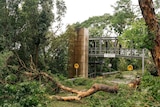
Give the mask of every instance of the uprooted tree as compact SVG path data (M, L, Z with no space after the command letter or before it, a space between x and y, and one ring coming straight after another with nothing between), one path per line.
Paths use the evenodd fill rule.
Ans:
M80 100L85 97L89 96L99 91L102 91L112 93L116 93L118 92L118 88L117 84L116 86L110 86L103 84L96 84L96 83L91 86L91 88L86 91L81 91L68 87L67 87L63 85L59 82L54 79L55 78L45 72L41 71L39 71L36 69L36 65L34 63L32 59L32 55L31 58L30 67L27 67L25 63L19 58L18 54L16 54L19 62L24 69L27 69L25 70L27 71L22 73L28 77L28 78L33 79L38 78L36 77L41 77L45 79L47 79L47 81L49 81L57 85L56 86L56 87L62 90L76 94L75 96L67 96L63 97L59 96L49 96L50 99L52 99L56 98L57 100L68 101L76 100ZM54 86L53 88L55 88Z
M155 11L153 5L153 1L151 0L139 0L139 4L142 12L142 14L145 20L146 24L148 27L148 37L149 41L151 44L151 48L149 49L152 55L153 61L154 61L157 72L157 73L160 77L160 26L158 22L158 18L156 16Z

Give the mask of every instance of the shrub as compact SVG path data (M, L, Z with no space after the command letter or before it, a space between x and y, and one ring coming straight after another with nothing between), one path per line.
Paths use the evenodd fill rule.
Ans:
M160 81L160 77L156 77L151 75L148 73L146 73L143 77L141 83L141 87L145 92L146 90L146 93L152 96L155 100L160 101L160 83L159 85Z
M121 71L126 71L127 69L127 64L126 59L122 58L120 58L119 61L118 66L118 70Z
M2 106L9 105L7 106L12 105L18 105L22 107L32 107L40 105L46 106L45 105L46 100L47 102L46 98L44 102L44 100L45 96L44 98L45 88L41 86L38 82L34 81L29 81L27 82L23 82L15 84L7 84L3 86L5 87L1 88L0 95L3 96L3 101L0 102L1 107Z

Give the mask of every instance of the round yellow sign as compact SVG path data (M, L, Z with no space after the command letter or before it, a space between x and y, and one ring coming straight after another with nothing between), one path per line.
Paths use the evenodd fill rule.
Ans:
M132 71L133 70L133 66L132 65L128 65L127 67L128 71Z
M79 68L79 64L77 63L75 63L74 66L75 69L78 69Z

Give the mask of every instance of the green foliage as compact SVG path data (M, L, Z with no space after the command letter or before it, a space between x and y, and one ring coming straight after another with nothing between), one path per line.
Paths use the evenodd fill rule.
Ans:
M50 0L46 0L45 2L40 0L25 0L22 6L22 10L20 10L20 18L24 20L26 22L21 22L23 26L26 25L26 29L24 30L19 38L19 41L21 45L20 50L19 48L18 53L21 59L27 62L29 56L32 55L34 59L34 63L35 61L35 57L37 57L36 49L38 48L39 50L38 52L42 50L44 46L45 45L47 45L47 41L46 34L48 32L49 28L50 27L53 20L54 20L54 16L52 11L53 7L53 2ZM40 7L41 9L37 8ZM41 46L42 48L40 48Z
M151 56L150 58L148 58L145 65L145 69L149 72L150 72L151 75L157 76L157 71L155 66L155 62L154 64L153 60Z
M152 106L157 107L160 105L159 100L160 102L159 95L159 77L156 77L156 78L147 73L141 77L141 82L140 86L136 89L129 88L127 84L119 84L118 86L119 88L118 93L112 94L114 93L101 92L97 92L93 94L92 95L82 99L81 102L77 101L68 102L54 101L50 104L48 104L52 106L54 104L60 106L64 105L67 107L73 107L70 105L75 105L79 107L107 107L148 107ZM110 79L114 77L111 77L111 78L107 76L106 78L96 78L92 79L78 78L71 79L64 81L63 79L63 84L64 82L66 86L71 86L72 87L79 90L85 89L86 90L90 88L91 86L91 84L97 83L101 83L113 85L112 81L110 84ZM65 96L66 94L67 93L62 93L59 95ZM131 72L129 71L127 72L124 73L126 74L130 74ZM85 83L82 82L86 81L85 82ZM139 72L138 70L137 73ZM123 72L122 73L123 75ZM67 85L66 84L67 82ZM72 85L69 85L70 84ZM68 93L67 94L68 96Z
M134 22L133 21L132 25L123 32L122 36L119 37L119 39L120 43L124 46L122 47L130 48L134 48L138 49L141 48L145 48L146 46L145 47L145 42L144 42L146 39L147 33L145 24L144 20L138 20Z
M66 77L61 73L57 73L53 76L55 77L59 80L62 81L64 81L68 78Z
M87 85L90 86L91 84L91 80L84 78L77 78L79 79L75 79L73 82L74 85L79 86L83 86Z
M114 107L132 107L139 106L137 107L150 106L152 105L156 106L160 104L158 103L160 100L159 87L160 87L158 83L159 83L159 77L154 77L149 74L146 74L142 77L141 84L138 90L132 90L124 86L120 86L120 89L117 95L115 96L111 96L113 97L106 102L110 103L108 104ZM140 90L142 91L137 91Z
M19 69L18 62L16 58L11 51L5 51L10 50L17 51L19 56L26 64L28 67L30 61L29 56L33 54L33 59L35 62L36 54L41 57L38 58L39 64L39 69L43 69L49 72L51 76L54 73L57 80L63 83L68 86L75 87L85 87L86 89L90 88L93 83L95 79L88 79L80 78L72 80L67 80L66 75L68 59L68 48L71 41L70 36L76 35L75 31L75 27L85 27L89 28L91 36L101 36L107 34L105 31L109 32L113 30L117 33L123 35L118 39L122 40L121 42L124 47L129 47L128 42L132 41L135 45L132 47L139 48L144 48L150 49L152 48L154 36L152 32L146 33L147 29L143 20L133 20L135 17L132 11L131 6L130 0L120 0L116 2L118 4L114 7L116 11L112 16L108 14L104 14L103 16L96 16L88 19L80 24L76 24L72 26L68 26L67 30L64 34L57 36L56 34L61 26L61 22L66 12L66 8L64 0L58 0L54 1L50 0L11 0L7 2L5 0L1 0L0 3L0 71L0 106L5 107L11 106L14 107L44 107L48 105L49 100L44 96L47 94L57 94L57 92L60 92L55 83L47 82L41 78L42 80L38 82L33 80L34 81L29 81L25 76L20 74L24 71ZM117 107L130 107L135 106L139 107L148 106L159 106L160 96L159 83L160 77L154 77L148 74L145 74L142 79L139 89L135 90L130 89L125 86L127 85L120 85L118 94L114 94L99 92L85 99L88 104L88 106L97 107L97 106L102 107L110 106ZM140 62L121 59L119 62L117 59L112 61L106 60L106 63L112 62L115 70L117 69L117 62L119 70L125 70L127 64L132 64L138 68ZM58 23L55 28L55 32L48 31L53 23ZM119 74L114 77L122 78L122 74ZM101 83L106 83L107 80L101 81ZM38 49L39 54L36 53L36 49ZM158 1L156 0L157 6L158 8ZM134 22L131 25L131 21L136 21ZM123 41L124 38L127 41ZM55 90L53 93L53 87ZM56 12L53 10L54 8Z
M147 50L152 50L155 44L156 43L152 41L154 41L156 36L155 37L155 33L151 32L148 32L148 34L145 38L144 40L144 44L146 47L145 48L149 49Z
M42 106L46 106L47 101L44 96L44 93L46 89L39 84L38 82L34 81L28 81L30 82L25 82L14 84L9 84L1 85L1 89L0 94L2 96L3 100L1 100L0 104L1 106L12 105L18 105L22 107L29 107Z
M115 76L115 78L122 79L124 79L124 77L122 73L120 72L121 73L117 73Z
M111 29L109 27L111 16L110 14L105 14L101 16L95 16L91 17L83 22L81 23L77 23L76 22L75 27L78 28L84 27L89 29L90 35L92 37L96 37L107 36L111 36L107 34L109 33L107 32L111 32Z
M6 62L11 55L12 57L13 53L10 51L1 51L0 54L0 69L1 69L5 68L7 63Z
M8 83L15 83L18 79L18 77L14 74L10 74L5 77L5 81Z
M119 90L117 94L113 94L101 92L96 93L93 95L87 98L86 99L90 107L91 106L96 107L96 106L101 107L107 107L105 106L114 107L135 107L154 106L156 107L160 105L159 100L160 102L160 95L159 97L160 88L159 90L160 84L159 86L160 78L158 77L151 76L149 73L145 73L147 74L143 75L140 86L138 89L134 89L128 88L126 84L120 84L119 86Z
M134 48L139 49L146 48L150 50L153 48L154 43L153 41L155 37L152 32L150 33L147 32L147 28L145 24L144 20L138 20L134 22L133 22L130 27L129 27L125 30L124 31L122 35L122 36L119 37L119 39L120 43L124 46L122 47L129 48Z
M124 58L120 58L122 59L119 59L118 67L118 71L126 71L127 69L127 65L128 65L125 59Z
M111 26L115 32L119 34L118 36L122 34L124 29L129 25L130 25L133 20L135 16L134 14L131 6L132 6L131 0L118 0L114 6L111 7L113 7L115 11L111 19Z
M151 75L148 73L146 73L145 76L143 76L141 84L142 84L141 87L142 89L143 87L143 91L149 96L149 95L153 97L153 100L160 101L160 91L159 87L160 87L159 83L160 81L160 77L155 77Z
M98 96L91 96L88 98L89 102L89 106L92 107L104 107L104 105L103 105L101 100L98 98L96 97Z
M87 78L72 78L74 79L69 79L68 81L67 78L65 82L62 83L65 85L71 87L80 87L85 86L85 88L90 88L93 84L92 80L91 80Z
M148 48L146 49L151 50L155 44L154 45L155 41L154 43L155 37L154 32L149 32L144 20L145 19L139 19L138 17L136 18L136 16L134 17L132 17L137 19L135 20L136 19L132 20L132 21L130 26L127 26L127 30L126 28L122 33L122 37L118 37L122 39L123 43L121 43L125 46L124 47L132 47L131 46L129 46L128 45L129 43L129 45L133 43L134 45L133 47L137 49L138 48ZM158 13L159 1L155 0L154 1L155 11L157 11L157 13ZM131 0L121 0L117 1L121 5L125 2L123 1L128 1L128 2ZM124 5L124 9L126 6L127 8L129 7ZM117 10L119 11L118 7ZM158 14L156 15L158 16Z
M46 57L47 49L50 48L50 43L51 43L50 39L54 37L56 34L61 26L61 22L66 12L66 8L65 3L63 0L55 0L57 1L48 0L42 1L44 0L12 0L12 1L5 2L7 1L1 1L0 4L0 12L4 14L1 14L0 17L0 51L4 49L7 49L17 51L18 54L20 58L21 59L28 65L30 55L34 56L33 57L33 60L36 65L39 64L39 65L44 64L48 57ZM53 23L57 24L54 24L55 30L50 36L48 36L48 32L50 32L50 28ZM41 69L45 69L45 67L41 65ZM14 60L13 63L16 59L16 57L15 57L11 60ZM47 66L49 66L47 68L51 66L45 65ZM52 10L55 9L56 11Z
M1 77L0 81L2 79L6 79L6 81L15 81L17 79L16 75L14 75L12 71L11 73L7 67L7 62L9 58L10 57L14 54L10 51L6 51L8 50L4 51L1 51L0 54L0 79Z
M159 14L157 15L160 15L159 6L160 8L160 1L158 0L154 0L153 3L154 1L155 12Z
M62 73L63 75L67 75L68 59L70 49L69 46L72 43L70 39L70 36L72 36L76 34L75 29L74 30L73 26L68 26L67 29L67 31L63 34L57 37L53 38L51 38L50 48L46 54L47 61L46 59L44 63L46 67L47 63L48 63L49 70L50 69L54 74L56 73L60 73L58 74Z

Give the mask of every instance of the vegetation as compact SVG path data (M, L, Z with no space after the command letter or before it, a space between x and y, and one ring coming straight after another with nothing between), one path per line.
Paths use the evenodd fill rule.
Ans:
M156 32L149 32L144 19L139 17L140 9L135 9L132 4L131 0L118 0L113 7L115 10L113 16L107 13L101 16L95 16L88 19L81 23L78 22L72 25L68 25L65 32L60 34L58 32L62 25L63 18L67 10L65 3L63 0L21 0L1 0L0 3L0 72L0 106L5 107L53 107L53 105L57 107L64 105L67 107L75 106L82 107L135 107L160 106L160 91L159 87L160 77L153 77L148 71L155 74L157 68L154 67L155 58L153 62L151 58L146 60L146 73L141 78L141 83L139 87L135 89L129 88L125 83L117 83L119 87L119 90L117 94L113 94L101 92L98 92L79 101L64 102L51 99L50 96L59 95L71 95L68 93L60 90L56 83L48 81L47 79L42 76L29 76L24 74L27 72L37 74L37 75L43 71L60 83L66 86L74 88L78 90L87 90L95 83L103 83L109 85L113 85L113 80L123 81L126 75L131 74L134 78L135 74L141 68L141 60L120 58L110 59L105 59L103 68L100 66L97 67L98 71L100 69L105 72L113 71L117 70L122 72L114 75L92 78L88 78L68 79L67 68L68 70L68 60L71 55L67 53L72 50L69 49L69 45L73 45L70 40L70 36L76 35L75 29L79 27L85 27L89 29L90 35L92 37L101 37L99 36L108 37L118 35L119 43L125 48L131 48L139 49L146 48L152 52L156 52L152 50L155 45L154 41ZM160 4L159 0L155 0L155 10L157 13L155 17L160 17L159 8ZM135 71L126 72L127 65L133 65ZM97 60L101 61L102 59L94 58L96 59L91 58L90 60ZM109 63L113 64L111 68L107 67ZM160 24L158 20L157 24ZM135 45L130 45L132 43Z
M54 94L63 96L65 95L69 95L69 93L65 92L55 93L52 91L48 89L50 84L51 83L46 83L40 84L39 82L35 81L30 81L28 80L20 83L12 84L1 84L1 89L0 93L1 95L1 99L6 99L4 100L0 100L1 102L1 106L8 106L19 107L24 106L22 107L36 106L40 107L45 106L50 107L54 105L57 107L64 105L67 107L72 107L76 105L76 106L80 107L84 106L85 107L95 107L99 106L100 107L104 106L111 107L109 106L120 107L126 107L131 106L135 107L136 106L140 107L149 106L158 106L160 105L159 100L160 102L159 89L159 77L155 77L149 74L150 73L145 73L142 78L141 83L141 85L136 89L129 88L128 85L123 83L119 84L119 90L117 94L113 94L101 92L96 93L91 96L85 98L80 101L64 102L53 99L51 100L47 97L49 94L56 95ZM126 78L125 77L125 75L131 75L133 76L137 74L136 72L141 72L139 71L126 71L119 74L117 74L107 77L98 77L94 79L86 79L80 78L73 80L68 80L64 77L59 75L54 75L57 79L65 85L80 90L89 89L92 84L95 83L102 83L110 85L113 84L110 82L116 79L120 79L117 81L127 81L122 79ZM124 78L119 78L119 75Z
M160 102L159 91L159 87L158 83L159 81L159 77L156 77L156 78L152 76L148 73L146 73L142 78L141 84L138 89L133 89L129 88L126 84L123 84L119 85L119 90L118 94L113 94L101 92L95 93L95 94L91 96L81 100L80 102L60 102L55 101L51 102L50 106L54 104L56 107L60 107L62 105L66 105L66 107L74 107L75 105L79 107L119 107L135 107L154 106L158 106L160 105L159 100ZM94 79L79 79L74 81L70 81L70 86L74 87L79 90L88 88L92 85L89 85L96 82L99 83L112 84L108 82L111 81L115 79L113 74L113 76L102 78L98 77ZM119 74L122 76L126 74L133 74L128 72L133 72L131 71L127 72L123 72L122 74ZM64 94L66 95L68 93L64 92L66 93L61 93L61 95ZM114 76L117 77L117 74ZM85 82L85 84L81 84ZM137 71L132 71L135 72ZM119 79L122 80L124 79ZM78 80L78 85L77 83ZM156 84L156 88L155 86ZM76 104L78 103L78 105Z
M139 4L142 12L142 14L145 20L146 24L148 28L148 32L149 38L148 36L149 40L150 38L149 43L153 43L151 44L151 48L149 49L152 55L153 61L154 59L155 66L157 73L157 75L160 75L160 61L158 59L160 55L159 52L160 46L159 42L160 42L159 38L160 36L159 31L160 33L159 23L157 16L156 17L153 5L153 1L145 0L146 1L139 0Z

